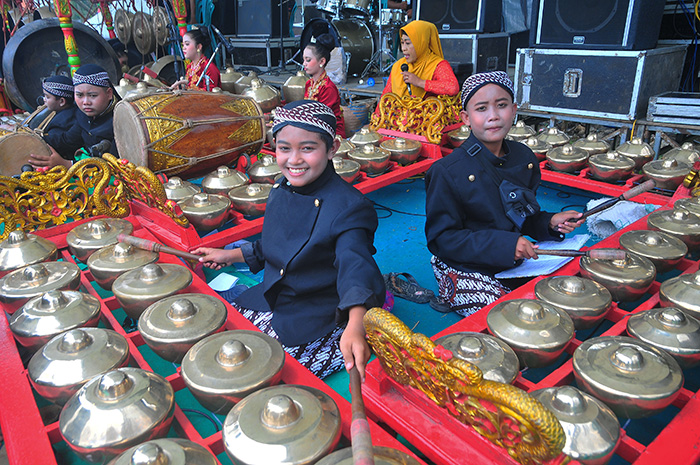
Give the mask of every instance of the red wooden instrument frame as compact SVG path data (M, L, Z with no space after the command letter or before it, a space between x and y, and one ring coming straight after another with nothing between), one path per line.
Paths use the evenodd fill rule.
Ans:
M57 461L52 445L62 441L57 421L46 425L41 418L27 374L26 368L21 361L14 338L10 330L7 315L4 311L0 313L0 386L0 423L9 460L12 465L56 465ZM90 294L100 301L102 322L127 338L130 352L130 365L154 372L139 350L144 342L138 330L127 334L111 312L121 306L113 295L101 298L93 285L90 270L86 269L81 274L81 290ZM280 383L305 385L319 389L332 397L340 409L343 437L349 441L352 416L350 403L287 354ZM217 455L224 451L221 431L206 437L200 434L177 404L173 424L179 437L187 438L204 446ZM83 220L36 232L36 234L51 240L58 246L62 260L76 262L67 249L66 235L72 228L89 220ZM394 448L410 453L400 442L374 422L370 420L370 429L374 445ZM224 327L228 330L237 329L258 330L226 302L229 317ZM200 277L193 273L193 283L182 292L195 292L218 296ZM157 240L149 231L141 226L138 218L131 216L127 219L135 225L134 235L151 240ZM166 377L176 392L186 387L178 369L177 373ZM159 262L183 264L178 258L161 253Z

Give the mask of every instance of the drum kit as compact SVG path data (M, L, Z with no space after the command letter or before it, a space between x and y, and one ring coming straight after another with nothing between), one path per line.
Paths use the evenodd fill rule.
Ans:
M315 7L323 14L324 18L316 18L309 21L302 32L301 41L302 51L311 38L324 33L329 33L336 38L336 45L342 47L347 57L347 69L349 75L364 77L373 69L381 73L387 72L395 60L394 48L398 39L398 30L408 22L408 15L403 11L398 9L378 8L373 0L318 0Z

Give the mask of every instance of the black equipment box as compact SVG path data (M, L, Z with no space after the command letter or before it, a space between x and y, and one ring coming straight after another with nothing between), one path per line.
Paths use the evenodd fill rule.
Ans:
M690 125L700 126L700 93L680 92L669 92L663 94L657 95L650 98L646 119L651 122Z
M253 66L261 68L265 71L269 71L292 58L299 49L299 38L271 38L266 36L262 36L257 38L253 37L242 38L232 37L226 37L234 48L233 55L233 61L236 66ZM282 50L284 56L280 56ZM294 69L298 69L295 64ZM279 46L281 41L282 47Z
M473 73L485 72L498 70L507 71L510 37L508 33L495 33L491 34L439 34L444 57L449 63L473 63Z
M532 8L532 14L530 46L548 48L619 50L642 50L656 47L666 0L590 0L582 2L578 0L534 0Z
M502 21L502 0L417 0L417 6L414 1L414 14L416 19L432 22L437 27L439 34L453 33L457 34L470 33L488 33L501 31Z
M686 50L685 46L679 45L640 51L599 51L595 50L519 49L516 58L515 83L515 100L521 109L548 112L559 114L602 118L626 121L645 116L648 102L651 96L678 89L681 77Z

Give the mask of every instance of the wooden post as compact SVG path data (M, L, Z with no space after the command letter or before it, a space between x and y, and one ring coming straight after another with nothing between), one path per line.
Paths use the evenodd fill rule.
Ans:
M181 36L184 36L187 31L187 26L186 19L187 15L186 4L186 0L172 0L174 15L176 16L179 30Z
M73 75L80 66L80 59L78 55L78 51L73 31L72 20L72 12L69 0L54 0L54 8L59 20L60 26L64 35L64 46L68 56L68 62L71 68L71 75Z
M101 11L105 25L107 29L110 39L116 38L116 34L114 33L113 20L110 12L109 7L107 0L100 0L99 2Z

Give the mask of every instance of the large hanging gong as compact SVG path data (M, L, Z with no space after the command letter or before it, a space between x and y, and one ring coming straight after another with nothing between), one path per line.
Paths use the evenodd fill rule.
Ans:
M40 78L58 74L71 75L64 43L64 36L59 25L59 18L48 18L34 21L18 29L8 42L3 55L2 65L7 95L14 104L28 111L33 110L36 106L37 97L43 94ZM73 30L81 64L94 63L104 68L113 83L118 83L121 74L118 60L114 51L107 41L92 29L82 23L73 22Z
M145 55L155 51L156 44L153 26L153 21L150 15L140 12L134 14L132 22L132 37L137 48L141 53Z
M153 12L153 27L155 38L157 43L162 46L166 44L168 37L168 28L169 19L166 11L163 7L155 6Z
M126 45L130 42L132 33L132 21L134 14L123 9L119 9L115 12L113 21L115 34L121 43Z

